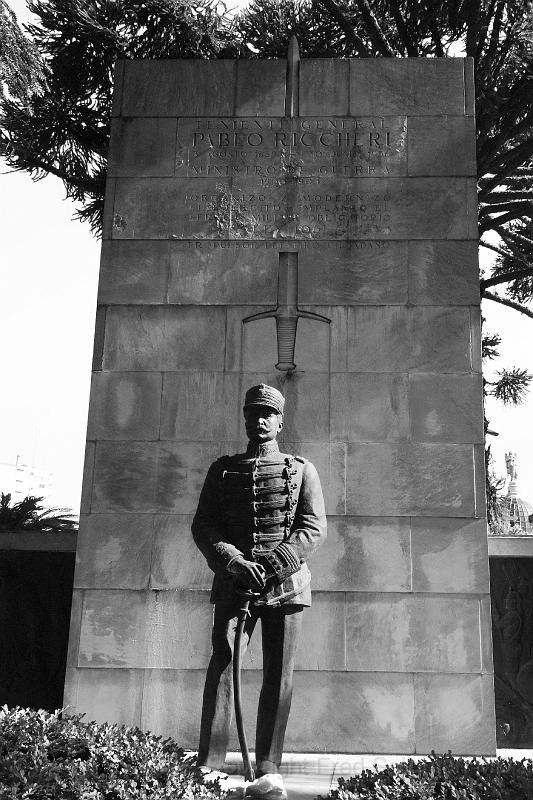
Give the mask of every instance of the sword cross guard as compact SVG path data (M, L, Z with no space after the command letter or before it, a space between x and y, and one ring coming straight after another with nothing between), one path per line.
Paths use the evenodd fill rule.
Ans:
M330 324L331 320L325 316L311 312L303 311L298 308L298 252L280 252L279 257L278 286L278 302L276 308L249 316L243 320L243 324L260 319L275 318L276 322L278 361L275 366L278 370L288 372L296 368L294 357L298 319L302 317Z

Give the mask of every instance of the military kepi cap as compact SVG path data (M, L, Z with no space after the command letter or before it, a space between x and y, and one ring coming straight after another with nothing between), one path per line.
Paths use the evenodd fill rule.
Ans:
M273 409L279 414L283 413L285 400L283 395L275 388L266 384L259 384L248 389L245 396L244 408L252 406L266 406Z

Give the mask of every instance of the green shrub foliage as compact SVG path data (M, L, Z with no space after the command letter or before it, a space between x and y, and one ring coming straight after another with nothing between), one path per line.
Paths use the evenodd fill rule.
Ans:
M82 721L80 716L60 718L60 712L52 713L18 708L10 709L4 706L0 711L0 800L22 799L27 800L158 800L174 798L216 800L222 793L217 783L206 785L192 758L171 739L163 739L135 728Z
M332 800L427 800L435 798L441 800L531 800L533 796L533 761L524 759L518 761L500 758L486 760L455 758L450 753L442 755L432 753L429 758L418 761L410 760L382 769L364 770L359 776L338 780L338 788L331 791L328 797Z

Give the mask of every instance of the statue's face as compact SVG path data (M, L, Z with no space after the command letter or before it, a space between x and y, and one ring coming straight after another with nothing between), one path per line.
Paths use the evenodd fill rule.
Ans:
M275 440L283 425L283 416L269 406L250 406L244 409L244 413L246 432L250 441L256 443L263 443Z

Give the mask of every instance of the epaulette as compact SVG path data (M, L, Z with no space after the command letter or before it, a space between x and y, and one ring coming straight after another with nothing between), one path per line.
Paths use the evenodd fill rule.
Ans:
M294 456L294 459L299 462L303 464L307 463L307 459L304 458L300 456Z

